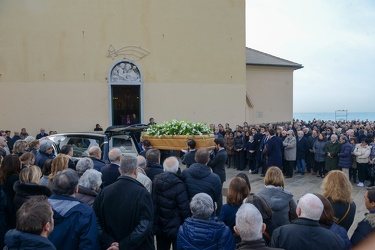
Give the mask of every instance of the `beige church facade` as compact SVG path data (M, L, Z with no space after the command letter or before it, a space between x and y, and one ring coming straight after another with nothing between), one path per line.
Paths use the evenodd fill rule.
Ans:
M252 49L246 47L246 101L248 113L246 115L251 124L274 123L288 123L292 121L293 117L293 76L294 70L301 69L303 66L299 64Z
M115 0L107 1L94 0L70 1L48 0L22 1L2 0L0 4L0 58L1 116L0 129L18 130L25 126L31 134L37 133L40 127L60 132L77 131L92 131L96 122L103 126L124 124L128 115L136 114L138 122L147 123L151 116L158 122L173 119L188 120L196 122L241 124L245 120L251 123L290 119L292 112L292 83L293 68L277 68L274 73L263 76L265 68L248 64L247 53L245 49L245 0L173 1L169 0L149 1L144 0L134 1ZM269 103L272 107L256 108L268 103L263 100L267 94L281 94L265 91L266 87L277 76L285 77L285 86L290 88L285 97L291 97L284 110L280 110L276 103ZM289 113L288 115L272 116L273 111ZM253 93L252 81L257 84L255 90L265 92Z

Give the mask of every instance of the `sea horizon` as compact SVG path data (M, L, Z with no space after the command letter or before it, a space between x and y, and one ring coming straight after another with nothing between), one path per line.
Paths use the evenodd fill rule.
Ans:
M297 112L293 113L293 117L295 120L312 121L313 119L320 120L329 121L327 120L336 121L350 121L354 120L365 121L375 121L375 112L351 112L347 111L347 114L344 110L339 112Z

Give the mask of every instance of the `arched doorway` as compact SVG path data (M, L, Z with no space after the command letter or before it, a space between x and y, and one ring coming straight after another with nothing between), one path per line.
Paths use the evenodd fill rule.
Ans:
M142 108L142 83L143 83L141 70L137 64L127 59L123 59L114 63L111 67L108 74L109 91L110 95L109 106L109 119L111 125L129 125L137 123L141 123L143 111Z

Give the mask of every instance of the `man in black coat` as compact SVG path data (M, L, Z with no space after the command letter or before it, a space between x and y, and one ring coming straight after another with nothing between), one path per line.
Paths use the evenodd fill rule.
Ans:
M118 148L114 148L109 151L108 155L109 159L111 162L108 166L104 166L101 168L102 178L102 186L105 187L115 182L120 175L119 168L122 155L122 151Z
M211 172L211 169L206 165L209 161L209 153L204 147L196 151L195 159L197 163L192 164L189 169L185 169L182 173L182 178L186 186L188 195L190 201L196 193L205 193L211 196L211 197L216 204L216 208L215 212L218 217L222 206L222 184L220 178L217 174Z
M146 158L147 163L146 167L145 172L152 182L154 178L157 174L163 173L163 168L160 164L160 151L157 149L151 149L147 151Z
M100 192L93 205L99 223L102 229L102 234L100 238L101 245L103 249L107 249L112 246L118 249L154 249L154 241L152 233L153 218L153 204L151 195L143 185L135 179L138 173L137 162L137 158L133 156L125 156L121 159L120 168L121 175L116 182L106 187Z
M297 152L296 159L298 170L295 174L299 173L302 175L306 174L305 173L306 165L306 156L309 150L309 144L308 140L304 137L304 135L303 131L298 131L297 134L298 135L297 142Z
M102 160L101 162L102 152L99 146L93 146L89 148L89 156L92 160L94 164L94 169L100 172L102 167L104 167L106 165Z
M228 156L226 151L224 147L224 140L221 138L217 138L219 139L215 139L214 141L216 145L217 152L212 161L209 162L208 165L212 169L213 173L217 174L220 178L222 183L224 183L226 180L225 163L227 160Z
M269 131L269 136L270 136L267 143L267 147L266 154L268 158L267 163L267 168L272 166L276 166L280 168L282 168L282 156L283 146L282 141L279 137L275 136L275 132L272 128Z
M196 163L195 158L196 149L196 144L195 140L191 139L192 140L188 140L187 144L189 148L189 152L184 155L181 157L182 163L183 164L188 168L194 163Z
M44 137L47 137L48 135L49 134L45 133L45 129L43 128L41 128L40 131L40 133L36 135L36 139L38 139L38 140Z
M313 249L338 250L343 250L347 248L342 238L332 231L329 230L320 226L319 220L324 208L323 204L318 197L310 193L308 193L300 198L296 211L298 218L291 224L285 225L278 228L273 231L271 240L270 247L276 247L290 250Z
M176 244L177 240L178 229L183 223L186 218L191 216L189 201L185 185L181 178L177 173L179 169L179 162L176 157L173 156L166 159L163 164L164 172L155 176L153 183L152 195L154 206L154 232L156 236L157 246L157 250L169 250L172 243L174 249L178 248Z
M152 146L150 141L148 140L144 140L142 143L144 150L140 152L140 156L141 155L145 158L146 158L146 154L148 150L152 149Z

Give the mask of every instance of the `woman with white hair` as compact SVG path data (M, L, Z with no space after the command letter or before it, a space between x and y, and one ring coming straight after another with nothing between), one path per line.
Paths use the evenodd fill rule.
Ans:
M102 181L101 176L102 176L101 172L98 171L94 169L87 169L80 178L79 180L78 187L78 192L75 197L77 199L84 203L85 203L91 206L94 202L100 188Z
M76 171L79 177L81 177L84 173L86 171L89 169L93 169L94 168L94 164L92 160L89 158L82 158L77 162L76 167Z
M214 211L214 207L212 199L207 193L197 193L192 199L190 205L190 209L193 215L185 220L184 224L179 229L177 241L177 249L235 249L235 244L231 230L222 222L218 222L209 219Z

